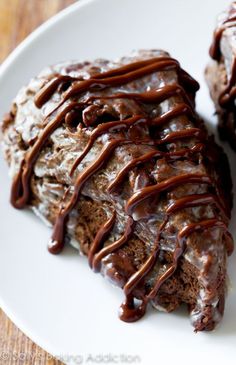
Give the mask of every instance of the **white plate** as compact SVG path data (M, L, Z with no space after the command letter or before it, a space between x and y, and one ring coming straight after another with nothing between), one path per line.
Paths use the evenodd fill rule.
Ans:
M118 320L117 310L123 298L121 291L112 287L98 275L94 275L89 269L85 258L80 258L75 250L68 248L59 256L51 256L46 249L46 244L51 232L29 212L21 212L12 208L9 203L9 193L10 181L7 176L7 168L1 156L0 165L1 177L0 202L0 304L13 321L31 338L49 352L58 356L63 355L64 362L82 364L103 363L143 364L166 363L197 364L214 360L214 364L234 364L236 352L236 300L235 289L236 281L235 254L229 259L229 271L233 289L229 292L224 319L221 325L215 332L194 334L187 314L182 312L167 315L150 310L145 318L134 324L127 324ZM148 0L107 0L87 1L83 0L53 18L35 32L13 52L1 67L0 76L0 110L2 114L9 109L10 103L19 88L46 65L67 59L92 59L96 57L107 57L112 58L124 55L137 48L164 48L181 61L182 65L201 82L201 90L198 96L197 104L199 112L208 120L215 122L212 116L214 111L203 76L203 71L208 59L208 50L216 14L227 6L228 1L220 0L205 0L200 5L199 0L174 0L170 1ZM227 148L231 162L233 176L236 181L235 161L236 156ZM102 354L104 359L94 358ZM94 359L88 358L90 354Z

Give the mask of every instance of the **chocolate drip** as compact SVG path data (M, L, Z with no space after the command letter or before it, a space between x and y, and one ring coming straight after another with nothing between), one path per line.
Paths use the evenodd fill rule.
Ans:
M133 233L134 227L134 223L133 219L129 216L128 221L125 230L124 234L122 235L120 239L119 239L113 243L105 247L97 253L94 257L92 264L93 269L95 272L99 272L101 267L101 262L104 257L112 253L122 247L129 239Z
M165 100L173 96L179 95L189 103L189 105L184 104L180 104L176 107L174 109L176 116L178 116L185 113L194 116L193 108L192 110L191 106L191 102L188 96L183 88L178 84L171 84L173 85L168 85L159 88L155 90L148 91L141 93L120 93L108 96L92 96L87 99L87 103L88 102L101 99L103 100L120 99L130 99L147 104L151 104L160 103ZM169 111L170 113L174 114L173 111ZM155 119L153 119L154 125L155 123ZM174 118L174 116L171 117Z
M193 137L193 138L197 138L201 140L203 140L205 136L205 133L201 130L197 128L190 128L183 130L169 133L159 141L158 140L157 144L169 143L174 141L177 140Z
M141 122L147 123L151 126L152 125L159 126L183 114L189 114L193 115L192 109L188 105L184 104L181 104L157 118L149 119L138 115L124 120L105 123L100 125L93 131L85 148L81 155L77 158L72 166L70 173L70 176L72 176L77 167L82 161L89 152L98 137L105 133L111 132L122 129L127 129L131 126ZM160 140L160 143L167 142L167 139L171 137L174 141L175 138L183 138L192 136L195 137L202 136L202 132L198 129L193 128L189 128L188 131L183 131L171 133L171 135L166 136L165 139ZM156 99L160 102L163 101L163 96L166 91L169 96L169 88L167 91L165 86L162 91L162 93L158 94L159 99ZM176 93L176 86L171 85L171 92L175 90ZM122 94L128 96L129 98L130 94ZM137 93L137 100L140 94ZM99 97L94 97L95 100Z
M71 82L76 79L71 77L67 75L57 75L56 77L51 80L38 92L36 97L35 98L35 105L39 108L41 108L49 99L54 93L60 85L66 82Z
M196 223L192 223L186 226L182 229L178 235L178 240L183 249L186 244L186 241L189 235L197 231L212 228L221 228L225 230L227 230L225 223L220 220L216 219L208 219L210 220L206 220Z
M209 52L211 57L216 61L220 61L222 55L221 52L220 45L221 39L225 30L232 27L236 27L236 2L233 2L230 6L226 19L218 26L214 33L213 37L213 41ZM223 108L227 108L232 101L234 101L236 94L236 90L235 86L236 82L236 61L234 58L232 65L227 85L220 95L218 101L219 105Z
M211 57L216 60L219 61L221 56L220 43L223 33L226 29L235 26L236 20L236 2L232 2L226 15L225 19L219 24L217 28L214 32L213 42L212 43L209 52Z
M236 61L234 58L233 64L231 70L231 75L229 78L228 83L226 87L221 93L218 100L219 104L222 108L227 108L235 98L236 94L236 86L235 88L236 80Z
M124 120L113 121L101 124L93 128L86 146L82 152L74 162L70 172L70 177L74 179L74 189L69 195L68 202L59 210L48 251L55 254L63 249L66 232L66 226L70 213L78 203L85 183L105 166L116 148L125 144L140 144L150 146L154 149L141 156L131 159L118 173L108 187L108 192L112 194L118 190L124 180L132 169L155 158L165 158L169 160L175 160L179 158L188 158L193 155L201 153L207 144L207 134L198 128L187 128L183 130L171 132L164 137L153 139L150 134L139 140L128 138L128 132L130 128L143 123L145 127L157 128L184 114L193 120L197 120L193 107L193 101L187 96L186 89L194 95L199 87L197 82L181 69L177 61L169 57L159 57L129 64L107 72L97 74L86 80L82 80L68 76L58 75L47 83L35 97L35 103L38 108L42 107L60 87L65 82L67 87L58 105L47 117L44 122L44 129L23 159L18 173L14 179L12 187L11 202L17 208L22 208L30 201L30 182L35 162L53 132L65 122L65 125L70 124L77 112L98 99L132 99L138 103L149 104L159 104L171 97L180 95L183 100L172 109L157 117L151 118L144 113L140 115L133 115ZM148 301L154 298L160 287L175 271L180 257L184 252L188 236L197 231L210 228L220 228L226 231L227 213L217 197L217 187L215 186L216 194L208 194L190 195L177 200L167 207L165 219L159 228L153 250L145 263L128 280L124 287L126 298L125 302L121 305L120 318L128 322L135 321L144 315ZM129 199L126 205L127 221L124 233L116 242L105 244L116 222L116 212L111 216L98 231L92 244L88 256L89 264L96 272L101 270L103 259L125 245L134 233L135 223L132 216L136 207L145 200L162 192L169 191L183 184L206 184L214 186L214 182L207 176L198 174L184 174L179 176L175 176L151 186L147 186L135 192ZM187 225L179 233L173 257L173 262L162 275L158 277L152 290L141 299L141 304L135 305L133 291L152 269L157 261L160 248L160 239L171 215L182 209L199 206L213 204L220 213L220 218ZM155 72L175 70L178 76L178 83L164 86L154 90L141 93L121 93L105 96L94 95L89 97L83 102L76 102L74 98L78 98L84 93L123 85ZM109 132L108 141L94 161L75 177L76 169L92 148L98 138ZM168 152L160 151L157 147L181 139L192 138L198 141L194 146L175 151ZM225 232L230 241L229 234Z
M210 220L201 222L198 224L191 224L186 226L189 230L180 232L180 237L184 238L183 237L183 232L185 232L185 237L187 240L188 235L195 230L200 229L203 225L206 229L207 224L211 227L217 227L226 228L226 224L228 223L228 219L224 212L224 208L219 201L218 197L212 194L193 194L179 199L169 205L166 210L166 217L160 227L156 243L154 246L154 250L145 263L136 273L131 276L124 287L124 292L128 297L143 278L151 271L156 262L156 260L159 250L159 240L162 233L165 227L168 222L170 215L175 213L180 210L191 207L196 207L211 204L215 205L222 214L225 219L225 223L221 221L217 220ZM148 298L153 300L156 295L158 290L162 284L167 278L171 276L176 267L176 263L174 260L174 264L170 266L168 270L156 281L156 285L154 289L149 293ZM182 255L183 251L177 251L176 254L175 259L179 259L179 255ZM227 251L231 252L231 248ZM232 237L230 238L232 243ZM213 224L215 221L215 225Z
M78 103L73 102L64 107L57 116L51 119L51 122L50 117L47 125L45 120L46 126L42 132L39 136L32 148L27 151L25 156L21 163L20 168L18 174L14 177L11 192L11 204L16 208L21 209L25 207L28 202L30 198L30 181L35 163L42 149L43 149L52 133L61 125L67 113L71 111L74 108L78 108Z
M144 61L136 62L132 64L124 66L116 70L113 70L94 76L90 79L78 82L73 84L71 88L65 93L64 100L68 99L83 92L90 90L99 90L111 87L123 85L145 76L152 73L164 70L167 71L172 69L177 70L181 79L181 70L178 62L175 60L168 57L160 57L158 58L154 58L150 60ZM188 75L188 79L187 80L193 90L196 91L199 89L199 84ZM186 80L186 74L185 77Z
M182 115L186 115L192 118L193 120L195 117L195 116L191 107L187 104L186 104L183 103L176 106L171 110L170 110L158 117L154 118L150 121L150 125L158 126L158 127L169 122L169 121Z
M210 219L195 223L189 224L180 231L177 238L177 244L173 256L173 262L164 273L158 277L153 288L146 297L143 298L140 305L135 307L134 303L134 299L131 293L138 284L151 270L155 264L157 255L159 251L159 246L157 243L152 253L142 267L128 280L124 288L124 291L126 295L126 300L122 304L120 310L120 319L127 322L132 322L138 320L145 314L148 301L155 298L159 289L166 280L172 276L177 268L179 259L183 254L186 248L187 237L195 232L208 229L220 228L227 232L227 226L220 220L214 219ZM160 235L169 219L167 217L161 227L158 235ZM196 201L192 206L198 206L206 203L202 200L200 204ZM184 208L184 206L179 205L178 209Z
M131 295L126 297L125 301L121 304L119 317L122 321L127 322L134 322L138 320L143 317L146 311L147 303L147 299L142 300L140 305L135 306L134 299L135 298Z
M135 116L125 120L110 122L99 125L98 127L94 129L85 148L81 154L75 161L72 166L70 173L70 176L72 176L77 167L82 161L89 152L93 146L97 138L102 135L106 133L115 131L116 130L121 130L125 129L126 130L130 127L142 122L146 122L146 118L145 120L142 116Z
M227 216L227 212L217 196L212 194L193 194L195 195L190 195L177 200L169 205L166 211L167 214L172 214L179 210L184 209L190 207L200 206L203 205L214 204L216 207L220 212L226 223L228 223L229 219Z
M172 276L175 271L177 267L179 258L182 256L186 248L187 238L195 232L207 229L222 228L225 232L227 229L226 225L220 220L216 219L208 219L210 220L205 220L197 223L193 223L189 224L182 229L179 233L177 237L177 242L176 247L174 251L173 258L173 262L166 271L166 272L159 277L154 286L154 287L148 295L148 299L154 299L157 293L161 286L168 278Z
M173 152L164 152L155 150L148 153L142 156L132 160L125 165L119 172L115 178L108 186L108 191L109 193L113 193L121 184L127 175L131 170L139 165L151 160L152 159L158 157L164 157L168 160L174 160L181 157L187 157L200 152L203 150L203 144L197 144L192 147L193 148L188 148Z
M132 141L124 139L114 139L109 142L105 145L97 159L82 172L77 178L74 185L74 191L71 198L65 208L60 210L54 228L53 234L48 248L51 253L59 253L62 249L64 245L64 239L66 231L66 225L68 217L70 213L75 207L78 202L79 197L82 189L87 180L98 171L102 168L109 158L111 154L118 145L125 144L136 143L138 144L143 142L141 141Z
M131 216L135 207L143 201L152 196L158 193L170 190L182 184L189 184L187 183L195 184L193 183L200 184L212 184L211 180L208 176L196 174L184 174L179 176L175 176L168 179L155 185L148 186L135 192L131 198L128 201L126 205L126 213Z
M130 297L131 294L140 281L145 278L145 277L151 270L155 264L157 259L157 256L159 252L159 243L161 235L168 221L168 217L167 215L160 227L159 230L154 247L153 251L149 257L139 270L134 274L131 276L127 282L124 287L124 292L127 298Z
M110 219L103 224L97 233L93 242L90 248L88 256L88 261L91 268L93 268L94 264L94 259L95 255L99 250L109 235L115 223L116 219L116 213L114 212Z

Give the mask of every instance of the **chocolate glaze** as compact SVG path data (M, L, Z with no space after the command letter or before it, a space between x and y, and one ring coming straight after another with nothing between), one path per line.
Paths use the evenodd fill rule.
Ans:
M48 101L53 94L63 83L67 82L67 87L58 105L47 117L44 122L45 127L32 147L26 154L21 164L19 171L12 184L11 201L16 208L22 208L30 201L30 182L35 162L52 133L66 121L70 124L73 119L73 112L81 110L93 100L110 98L131 99L144 104L158 104L173 96L180 95L184 101L157 118L151 118L146 115L133 115L124 120L112 121L95 126L83 151L75 161L70 172L72 178L78 166L92 148L98 137L106 133L118 131L119 133L105 143L98 157L75 178L73 190L67 203L61 207L55 223L51 241L49 247L51 253L58 253L63 249L66 231L66 225L69 215L79 201L82 189L87 181L106 164L117 147L126 144L141 144L153 146L153 150L138 158L134 158L123 167L108 187L108 191L112 194L117 191L130 171L135 167L154 159L163 158L174 160L199 154L208 144L206 133L199 128L190 128L179 131L174 131L162 138L153 138L149 135L142 139L130 138L120 132L128 131L133 125L142 125L148 127L157 127L181 115L186 115L194 120L198 120L193 109L193 101L187 94L194 95L199 87L197 82L181 69L177 61L169 57L159 57L132 63L110 71L97 74L86 80L81 80L67 76L57 75L44 86L36 96L35 104L39 109ZM124 286L125 300L121 306L120 319L131 323L144 315L148 301L154 298L162 284L175 272L179 259L185 251L188 236L197 231L206 229L219 228L226 232L227 228L225 223L228 219L227 208L219 201L217 186L214 193L208 194L191 195L177 200L167 208L165 218L159 229L154 248L147 260L136 273L132 275ZM116 212L111 216L98 231L90 249L88 257L90 266L96 271L100 271L103 258L125 245L132 235L135 225L133 214L140 203L159 193L173 189L182 184L207 184L214 187L216 182L204 175L187 173L179 176L175 176L151 186L145 186L134 193L129 199L125 207L128 217L124 233L117 241L104 246L106 241L116 222ZM218 210L218 218L187 225L179 232L173 256L173 262L162 275L158 277L152 290L146 295L142 297L140 305L135 305L133 291L151 270L158 259L160 239L170 216L179 210L212 203ZM178 77L178 83L161 87L154 91L148 91L141 93L120 93L107 96L94 95L81 103L76 102L75 98L88 91L97 91L123 85L158 71L167 71L172 69L176 70ZM192 138L198 141L194 146L173 152L159 150L158 147L184 138Z

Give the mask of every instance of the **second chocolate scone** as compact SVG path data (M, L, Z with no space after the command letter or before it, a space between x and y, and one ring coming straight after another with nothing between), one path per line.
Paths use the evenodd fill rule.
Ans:
M45 221L54 227L49 249L53 253L60 253L65 242L69 242L87 256L90 265L95 272L100 272L124 290L125 299L120 309L120 319L129 322L142 318L150 301L158 310L173 311L182 303L188 304L192 323L196 331L213 329L223 315L226 290L226 274L227 255L233 251L232 237L227 230L230 217L232 197L231 193L232 187L227 157L209 135L194 109L195 94L199 87L197 82L191 78L169 54L161 50L137 52L116 62L102 60L81 63L75 62L63 63L46 69L19 92L13 104L12 110L2 123L3 147L13 181L11 199L13 206L20 209L28 205Z
M235 103L236 89L236 22L236 2L234 1L227 9L219 15L216 28L214 32L212 44L210 48L210 55L214 61L210 62L206 69L206 78L212 99L215 105L217 117L218 117L218 128L221 139L228 141L233 149L236 150L236 107Z

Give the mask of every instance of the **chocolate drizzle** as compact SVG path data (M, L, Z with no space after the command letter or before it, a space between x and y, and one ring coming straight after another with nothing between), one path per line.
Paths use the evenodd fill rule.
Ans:
M229 9L224 18L220 23L214 32L213 41L209 52L211 57L216 61L220 61L222 55L220 45L221 39L225 30L232 27L236 27L236 2L234 2L230 5ZM231 66L230 75L228 75L228 82L225 88L221 93L218 100L219 105L223 108L228 108L231 103L235 100L236 92L236 86L235 88L236 80L236 59L234 59Z
M126 213L131 216L135 207L143 201L152 196L158 193L173 189L180 185L185 183L185 184L189 183L194 184L194 183L205 184L212 184L212 182L208 176L196 174L190 174L184 174L179 176L175 176L168 179L155 185L148 186L144 188L139 190L135 193L133 195L128 201L126 205Z
M181 69L177 61L169 57L159 57L132 63L110 71L97 74L86 80L81 80L67 76L58 75L50 81L40 90L35 99L35 105L40 109L64 82L67 86L58 105L47 117L44 122L45 127L34 144L27 152L13 181L11 196L11 201L15 208L23 208L30 200L30 183L34 165L40 153L45 146L52 133L66 121L72 122L74 112L81 110L95 100L102 99L131 99L144 104L159 104L171 97L180 95L183 101L170 110L158 117L151 118L145 114L133 115L126 119L106 122L93 127L89 140L83 151L75 160L70 172L70 177L74 178L73 189L66 204L61 207L55 223L51 241L49 247L49 251L54 254L58 253L63 249L66 232L66 226L70 213L76 206L80 198L82 189L88 180L105 166L117 147L127 144L145 145L152 146L153 150L131 160L119 171L114 179L108 186L108 191L111 196L118 191L126 177L135 167L155 159L164 158L168 160L174 160L199 156L207 144L207 135L202 129L198 128L197 118L193 109L193 101L189 98L188 93L194 95L198 88L197 82ZM132 236L135 228L134 213L139 204L160 193L172 190L182 184L205 184L215 187L215 193L192 195L180 198L169 205L166 210L166 215L159 229L154 248L146 262L128 280L124 287L126 299L121 307L120 319L128 322L135 321L144 315L148 302L155 297L160 287L176 270L179 259L184 253L189 235L200 230L218 228L226 231L228 219L227 209L222 204L217 194L217 188L214 181L209 176L187 173L178 176L174 176L155 185L146 186L136 191L127 201L125 210L128 217L123 235L116 241L105 245L116 222L116 211L112 214L96 234L88 255L89 264L96 272L101 270L103 258L124 246ZM158 277L151 291L141 298L141 304L135 305L133 291L152 269L157 261L160 248L160 240L171 215L182 209L199 206L213 204L219 212L219 218L186 225L179 233L173 255L173 261L162 275ZM156 72L175 70L178 76L178 83L163 86L155 90L138 93L120 93L109 95L94 95L81 102L74 101L86 92L99 91L116 86L120 86ZM140 139L129 137L124 132L128 132L130 128L138 125L147 128L157 128L184 114L196 122L196 127L172 132L163 137L155 138L148 135ZM107 140L96 160L75 177L74 176L77 168L90 151L98 138L106 133L110 133L114 137ZM196 145L174 151L165 151L158 148L179 140L193 138Z

